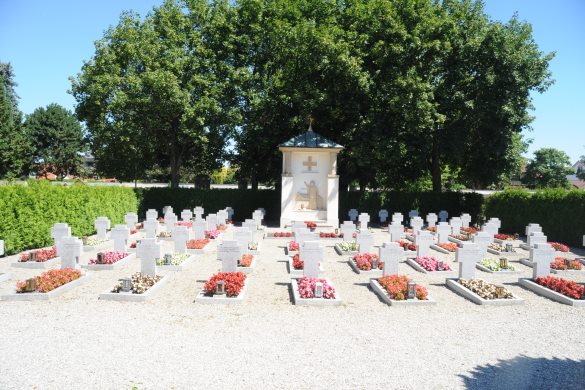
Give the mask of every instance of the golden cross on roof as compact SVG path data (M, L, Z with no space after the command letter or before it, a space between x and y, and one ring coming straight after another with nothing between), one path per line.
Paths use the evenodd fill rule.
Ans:
M307 120L309 127L309 131L312 131L312 124L314 120L314 117L313 119L312 114L309 114L307 118Z

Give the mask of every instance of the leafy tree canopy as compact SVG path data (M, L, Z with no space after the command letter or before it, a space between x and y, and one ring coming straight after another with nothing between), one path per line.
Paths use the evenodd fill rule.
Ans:
M568 156L565 152L552 148L543 148L534 152L534 158L527 164L525 175L523 179L524 184L531 188L562 187L569 188L569 183L566 176L574 173Z

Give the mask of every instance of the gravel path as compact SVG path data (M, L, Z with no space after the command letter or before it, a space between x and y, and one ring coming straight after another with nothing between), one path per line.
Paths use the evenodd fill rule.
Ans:
M75 388L120 389L136 387L140 389L189 389L213 386L242 389L273 388L313 389L317 387L359 389L443 389L460 388L483 389L585 389L585 343L583 339L584 308L574 308L542 298L516 285L519 275L494 275L477 271L476 277L503 283L526 301L523 306L484 307L473 304L446 288L442 277L419 273L406 264L399 265L401 272L424 284L438 304L431 307L388 307L368 287L369 276L355 274L347 263L347 258L335 254L332 241L320 241L326 246L325 275L332 280L344 302L340 307L299 307L292 305L284 248L287 240L265 240L243 306L229 306L194 304L194 298L204 283L220 266L213 253L202 255L186 271L171 273L171 281L150 301L143 303L126 303L97 300L98 294L111 288L119 278L140 270L138 259L118 270L93 272L90 282L50 302L0 302L2 341L0 345L0 389L42 389ZM11 292L15 282L38 274L42 271L12 268L13 256L0 260L0 272L12 272L12 281L0 283L0 293ZM387 238L387 234L376 230L376 240L379 245ZM526 277L531 275L530 269L513 261ZM448 260L457 269L453 256L432 252ZM584 283L585 276L572 276L567 277ZM81 262L86 262L91 254L85 253Z

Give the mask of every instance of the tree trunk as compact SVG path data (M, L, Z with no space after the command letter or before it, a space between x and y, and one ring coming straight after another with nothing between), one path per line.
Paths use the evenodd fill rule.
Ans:
M441 192L442 190L441 176L440 155L438 135L438 130L435 129L433 140L431 162L431 169L433 192Z
M251 186L252 190L258 190L258 183L257 176L255 171L254 169L251 173Z

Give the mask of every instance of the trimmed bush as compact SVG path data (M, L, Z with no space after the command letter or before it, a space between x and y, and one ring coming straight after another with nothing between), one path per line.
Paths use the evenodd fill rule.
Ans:
M498 217L502 222L501 232L524 234L526 225L530 223L538 223L542 226L543 232L547 237L549 241L556 241L575 246L582 246L582 238L585 233L585 191L575 190L549 189L531 193L525 190L509 190L491 195L486 199L485 210L486 217Z
M95 233L94 224L96 216L106 216L111 220L112 224L123 223L125 213L137 210L137 198L132 189L121 187L90 186L79 184L69 186L53 185L47 182L31 182L27 185L8 185L0 186L0 239L5 239L5 248L7 256L24 250L47 246L53 242L50 232L51 227L56 223L60 222L67 223L72 229L72 235L80 237Z

